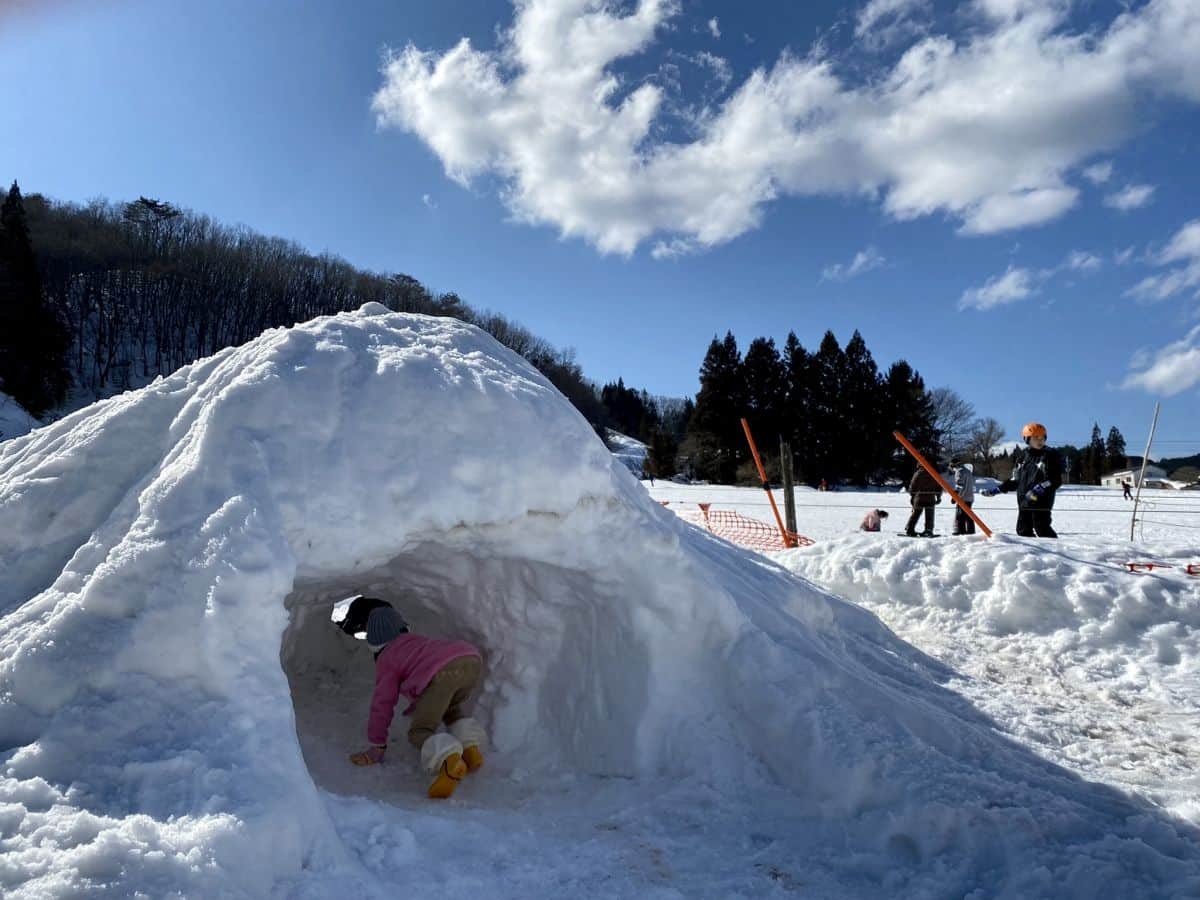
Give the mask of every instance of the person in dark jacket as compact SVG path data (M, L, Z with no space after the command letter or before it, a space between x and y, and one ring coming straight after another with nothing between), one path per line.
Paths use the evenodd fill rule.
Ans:
M905 528L905 534L909 536L917 536L915 528L918 519L924 511L924 529L919 535L928 537L933 535L935 505L941 501L942 489L935 479L923 467L919 466L911 479L908 489L912 506L912 511Z
M1009 478L1000 484L999 489L986 492L990 497L999 492L1018 491L1017 535L1058 538L1051 524L1052 510L1057 489L1062 485L1062 462L1059 452L1046 446L1047 430L1041 423L1029 423L1021 430L1027 446L1015 454L1013 468Z

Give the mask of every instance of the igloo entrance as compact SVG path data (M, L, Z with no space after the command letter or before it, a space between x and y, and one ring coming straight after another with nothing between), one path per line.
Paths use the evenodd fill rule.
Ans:
M421 545L362 575L298 582L286 601L291 621L282 639L281 660L290 685L300 746L315 783L332 792L386 797L397 792L420 795L424 776L418 771L416 751L407 743L403 697L391 727L387 765L364 770L349 764L346 754L365 745L365 724L374 681L374 659L365 644L342 633L330 619L335 603L359 592L384 599L400 610L414 632L469 641L481 649L485 663L482 684L475 698L475 714L491 736L488 771L564 769L591 774L632 776L636 770L636 731L648 704L649 653L632 625L628 599L617 596L618 585L590 574L543 562L461 550L432 543Z

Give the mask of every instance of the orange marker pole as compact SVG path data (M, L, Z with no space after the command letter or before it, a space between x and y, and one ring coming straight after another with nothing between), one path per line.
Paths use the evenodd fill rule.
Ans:
M789 548L797 546L796 542L785 528L769 487L769 483L759 454L755 445L747 419L741 418L741 423L749 444L750 449L758 470L763 487L766 492L785 547Z
M911 443L898 431L894 431L893 435L902 445L951 497L956 504L976 523L984 534L988 537L992 537L992 532L973 510L950 486L935 469Z

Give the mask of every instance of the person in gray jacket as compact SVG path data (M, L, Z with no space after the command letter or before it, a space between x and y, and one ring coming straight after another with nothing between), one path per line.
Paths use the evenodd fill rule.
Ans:
M973 465L968 462L960 462L953 468L954 480L954 490L961 498L967 507L972 507L975 493L975 481L973 473ZM961 506L956 504L953 531L955 535L975 534L975 525L974 521Z

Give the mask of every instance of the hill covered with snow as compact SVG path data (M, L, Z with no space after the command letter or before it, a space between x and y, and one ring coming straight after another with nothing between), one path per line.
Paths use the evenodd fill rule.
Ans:
M0 446L0 886L7 896L391 896L404 889L444 896L733 896L805 891L817 896L1174 896L1200 889L1200 847L1194 827L1142 798L1079 777L998 732L990 715L948 687L949 669L898 638L873 615L771 562L692 529L654 501L540 373L479 330L450 319L397 314L374 305L272 332ZM425 800L397 718L388 763L363 771L344 758L362 743L371 682L371 656L328 622L334 603L358 591L392 600L418 632L468 638L485 651L485 678L476 713L493 736L488 766L444 805Z
M41 423L29 414L15 399L0 391L0 441L6 440L26 434Z

